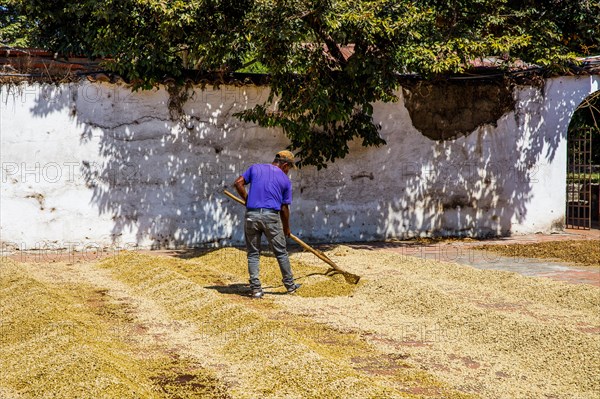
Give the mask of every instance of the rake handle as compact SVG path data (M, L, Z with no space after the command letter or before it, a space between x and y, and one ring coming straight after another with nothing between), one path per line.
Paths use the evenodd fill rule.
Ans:
M334 269L338 271L342 271L332 260L320 251L317 250L313 248L299 238L293 234L290 234L290 238L292 239L301 246L305 249L311 252L322 260L328 264Z
M290 238L292 239L302 247L309 251L329 265L336 271L344 275L347 281L350 281L356 284L360 278L360 277L345 271L341 269L328 257L323 253L313 248L309 245L293 234L290 234ZM228 191L229 190L224 190L224 194L239 203L245 206L247 204L242 199Z

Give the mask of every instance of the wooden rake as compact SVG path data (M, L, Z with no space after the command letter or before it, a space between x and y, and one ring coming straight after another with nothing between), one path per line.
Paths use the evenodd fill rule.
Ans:
M331 267L324 275L331 276L337 274L341 274L345 279L346 282L352 284L356 284L360 281L360 276L347 272L342 269L327 256L322 252L312 247L293 234L289 237L293 240L306 250L312 253ZM223 193L235 201L245 206L245 201L225 189Z

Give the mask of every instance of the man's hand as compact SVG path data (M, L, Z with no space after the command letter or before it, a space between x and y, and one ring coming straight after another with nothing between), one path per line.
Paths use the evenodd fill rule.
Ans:
M237 192L242 198L246 203L247 200L247 196L248 196L246 191L245 186L246 183L243 177L244 176L240 176L235 180L234 184L233 184Z

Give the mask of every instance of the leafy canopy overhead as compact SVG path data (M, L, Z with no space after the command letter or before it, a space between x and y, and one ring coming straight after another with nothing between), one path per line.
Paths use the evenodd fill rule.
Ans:
M397 100L394 94L399 87L398 74L413 73L428 78L450 73L462 73L479 57L496 56L509 63L517 59L554 69L572 62L577 55L600 54L600 6L598 2L585 0L470 0L444 1L374 0L370 1L326 0L90 0L78 1L10 0L4 10L11 10L13 19L27 17L18 25L36 29L28 32L29 44L45 47L66 55L75 53L110 58L107 67L134 82L138 88L149 88L169 77L180 78L186 69L227 74L237 71L268 72L271 94L267 102L240 114L241 119L267 126L281 127L304 164L322 166L348 154L348 142L357 138L366 146L384 144L372 117L372 102Z

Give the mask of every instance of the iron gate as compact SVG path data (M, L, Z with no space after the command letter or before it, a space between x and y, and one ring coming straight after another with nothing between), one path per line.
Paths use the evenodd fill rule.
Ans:
M572 136L568 138L567 187L567 192L566 227L574 229L591 229L592 201L592 128L580 128L568 133Z

